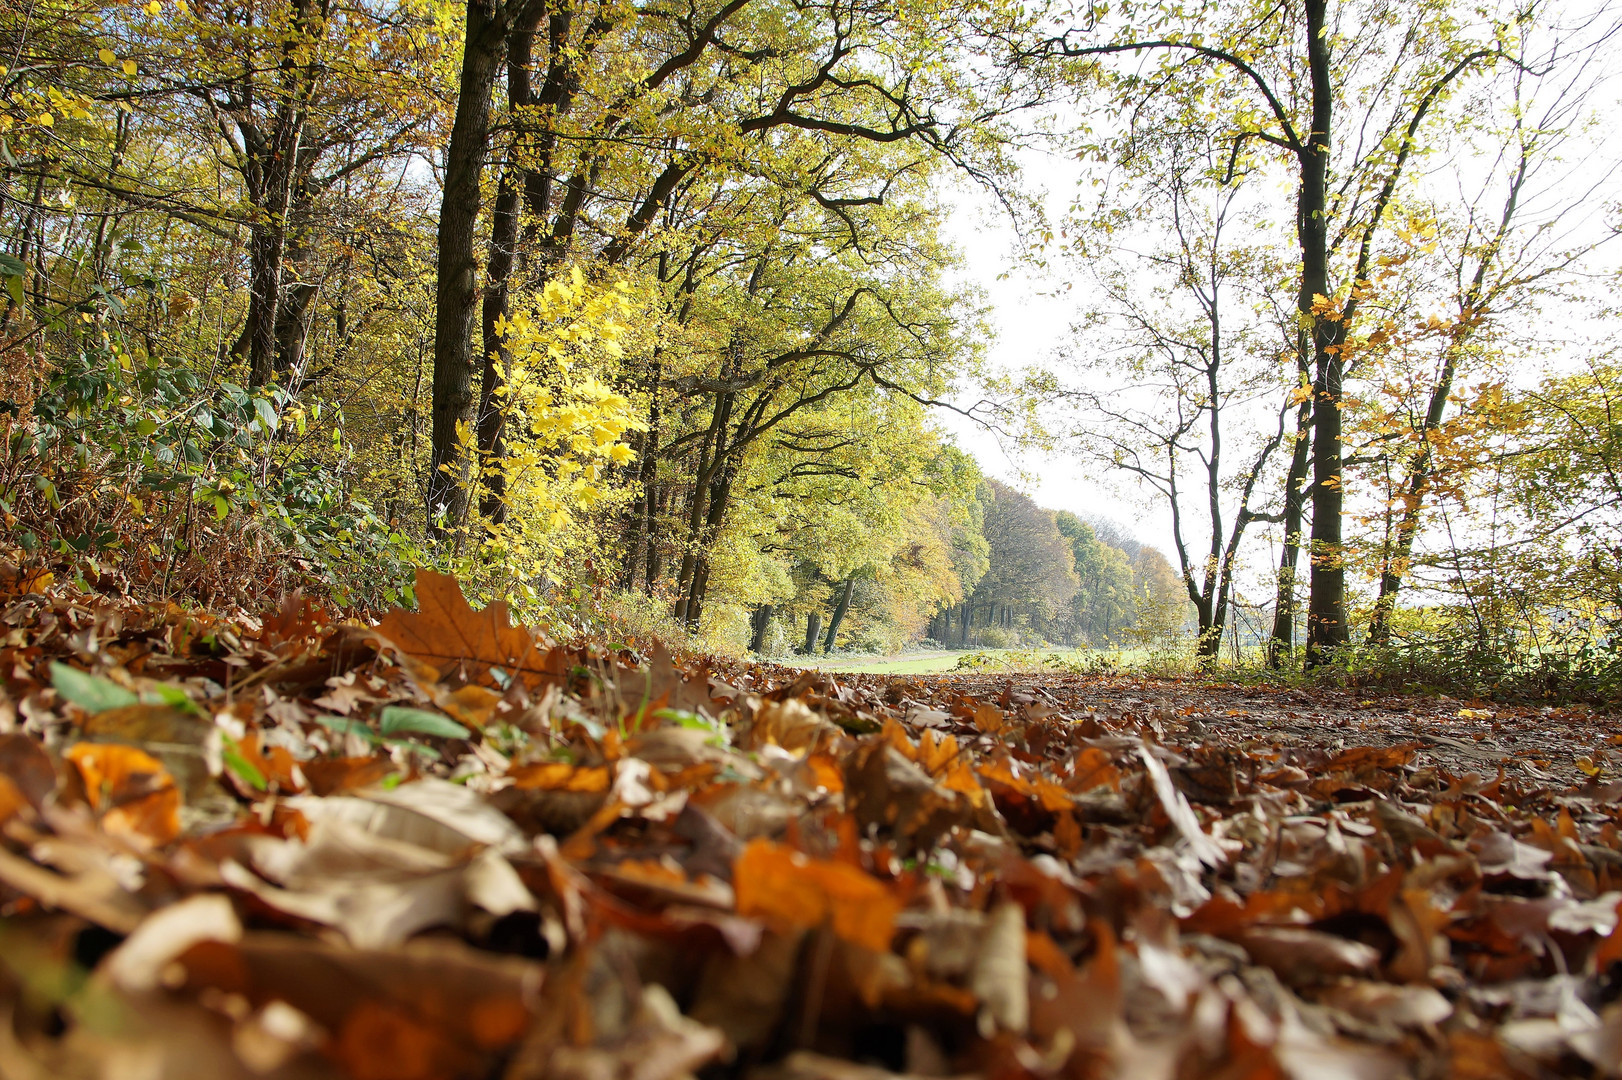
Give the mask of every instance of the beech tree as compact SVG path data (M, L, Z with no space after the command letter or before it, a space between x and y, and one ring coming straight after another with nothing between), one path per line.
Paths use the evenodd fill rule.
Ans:
M1295 185L1296 301L1300 354L1312 358L1311 545L1307 661L1315 665L1349 640L1343 536L1343 395L1347 364L1344 347L1361 310L1378 238L1415 155L1424 151L1428 128L1463 82L1511 59L1524 16L1514 11L1497 20L1466 20L1455 4L1303 0L1298 4L1243 5L1221 13L1167 13L1157 5L1131 3L1100 11L1067 12L1071 27L1019 52L1025 61L1053 65L1088 87L1107 93L1129 122L1125 131L1089 145L1087 152L1113 159L1132 150L1142 124L1181 123L1211 131L1227 148L1233 168L1266 162L1287 170ZM1136 56L1137 67L1111 62Z

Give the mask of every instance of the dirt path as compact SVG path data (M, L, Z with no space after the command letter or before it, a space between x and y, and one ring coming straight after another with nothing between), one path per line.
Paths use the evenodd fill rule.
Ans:
M966 701L980 699L1021 710L1023 715L1075 723L1093 720L1114 731L1140 729L1169 748L1188 753L1230 751L1301 768L1348 747L1409 748L1415 753L1406 767L1410 783L1424 789L1443 775L1494 780L1500 771L1525 789L1594 791L1622 778L1622 715L1582 706L1509 706L1442 696L1345 690L1262 687L1209 680L1051 674L955 674L899 676L855 673L814 673L766 668L765 688L817 676L847 687L859 698L948 714L936 722L963 735L966 724L950 715Z

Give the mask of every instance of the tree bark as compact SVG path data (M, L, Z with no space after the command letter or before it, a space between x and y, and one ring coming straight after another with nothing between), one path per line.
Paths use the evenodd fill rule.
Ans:
M468 506L468 465L461 451L459 430L473 420L472 366L473 326L478 300L475 248L477 219L481 208L480 185L488 148L492 92L506 42L507 11L493 0L468 0L460 88L447 156L438 235L434 363L432 392L431 467L428 479L427 510L429 529L437 536L464 523Z
M823 651L824 655L829 654L835 642L837 633L850 605L856 575L852 574L846 578L841 596L835 607L830 620L824 642Z
M1281 667L1285 657L1293 654L1296 610L1296 581L1306 498L1305 484L1310 462L1311 432L1311 399L1302 402L1297 411L1297 425L1290 465L1286 475L1283 514L1283 543L1277 577L1273 626L1268 647L1268 666L1276 670Z
M1301 153L1297 230L1303 270L1296 309L1309 329L1313 350L1313 474L1307 646L1307 665L1321 665L1350 640L1345 611L1345 569L1343 556L1342 423L1342 385L1345 363L1338 346L1344 337L1344 325L1314 312L1319 299L1331 296L1328 278L1328 179L1333 101L1329 29L1326 22L1327 0L1307 0L1305 6L1307 26L1306 42L1311 86L1311 130Z
M820 611L811 611L807 617L807 627L802 652L805 656L814 654L816 643L822 624L822 617Z
M758 655L763 652L774 612L774 605L767 603L758 606L751 615L751 637L749 645L749 651Z
M510 282L515 262L519 234L520 206L514 167L503 168L491 214L492 229L481 311L481 379L476 424L478 456L472 467L478 471L479 516L490 528L504 524L507 515L506 478L504 469L506 404L503 392L510 364L509 353L498 325L510 315Z

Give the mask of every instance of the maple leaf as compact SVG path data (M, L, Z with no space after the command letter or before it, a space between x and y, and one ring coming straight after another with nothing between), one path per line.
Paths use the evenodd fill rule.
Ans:
M419 568L416 579L417 612L395 609L382 616L376 632L411 658L431 664L440 674L465 663L473 669L469 674L484 678L492 666L510 675L524 674L534 680L560 681L568 670L545 636L521 626L512 626L506 602L494 602L479 611L472 610L455 577Z

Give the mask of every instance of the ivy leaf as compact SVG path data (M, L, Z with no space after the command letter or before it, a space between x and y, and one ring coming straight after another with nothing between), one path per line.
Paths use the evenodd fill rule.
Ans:
M357 721L337 716L325 715L318 715L313 718L319 724L341 734L353 734L371 742L380 742L379 736L366 725Z
M468 728L442 715L408 707L390 706L383 709L381 715L381 729L384 736L396 736L407 732L447 738L468 738L472 734Z
M139 697L133 692L105 678L80 671L60 662L52 661L51 666L52 685L61 696L92 713L97 713L111 709L140 703Z

